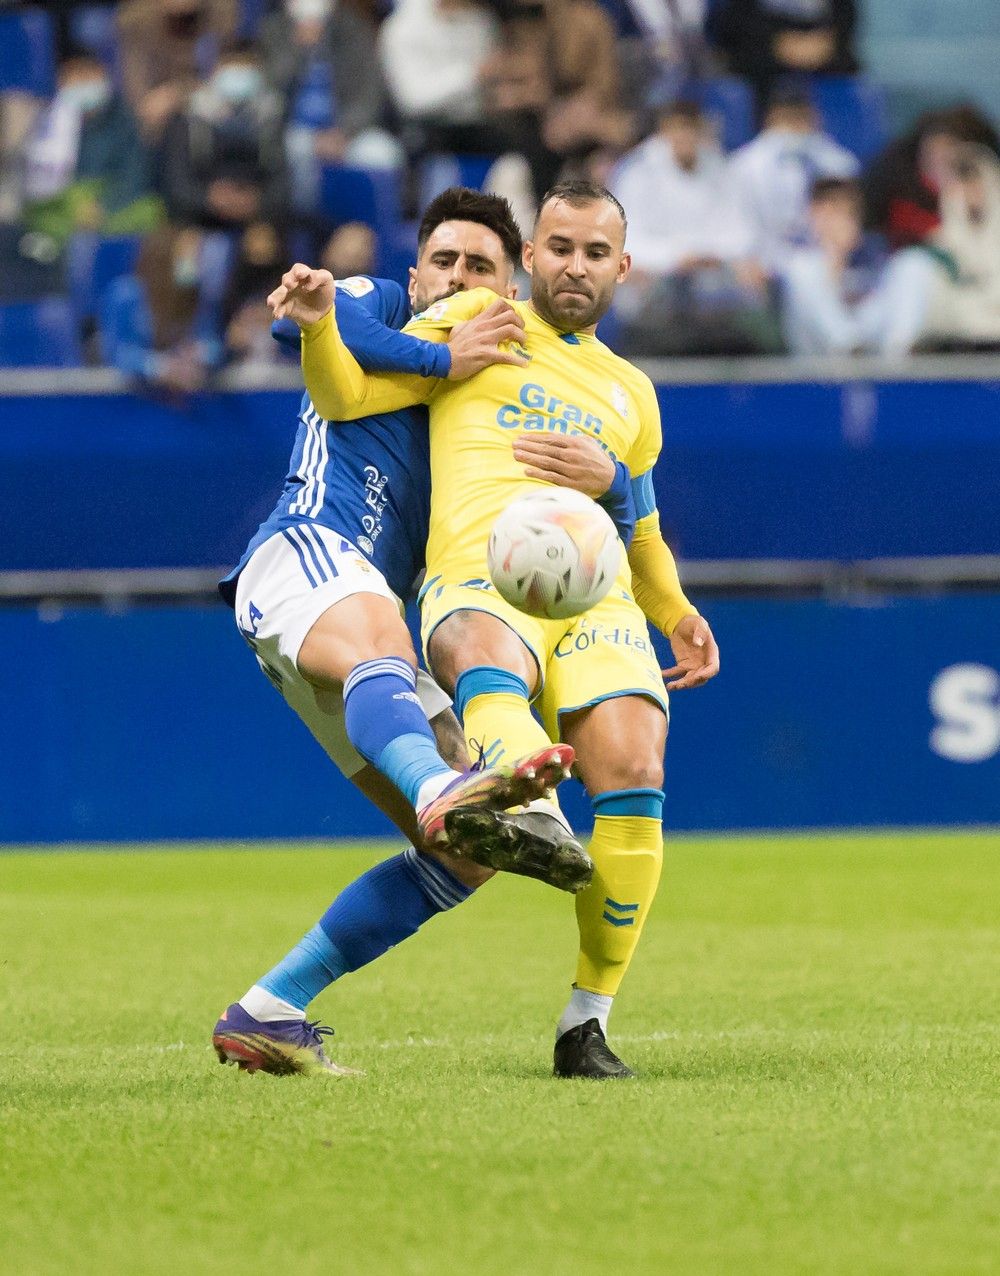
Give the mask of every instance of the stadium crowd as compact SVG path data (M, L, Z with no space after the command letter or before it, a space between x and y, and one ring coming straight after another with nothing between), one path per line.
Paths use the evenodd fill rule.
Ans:
M405 278L418 210L445 186L460 182L507 195L527 233L540 193L562 176L592 177L608 184L627 208L633 272L601 334L621 353L640 355L883 353L1000 348L1000 140L992 122L967 103L925 114L902 137L887 136L882 98L858 66L853 0L373 0L125 0L117 5L7 5L0 14L0 363L106 364L179 393L196 389L222 364L279 360L262 300L288 261L319 261L340 277L370 271Z

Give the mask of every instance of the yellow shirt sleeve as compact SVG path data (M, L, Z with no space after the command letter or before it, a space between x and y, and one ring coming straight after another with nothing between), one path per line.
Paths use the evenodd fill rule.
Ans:
M445 342L453 327L478 315L497 299L497 294L485 287L457 293L434 303L412 318L403 330L408 334L424 340Z
M327 420L352 420L378 413L391 412L430 401L441 380L409 374L365 371L344 343L337 327L335 308L316 323L302 329L301 358L305 384L316 410ZM496 300L496 294L485 288L478 288L438 301L410 320L403 331L429 341L446 342L453 326L474 317Z
M377 413L390 412L427 401L437 383L437 379L410 374L365 371L344 343L336 323L335 310L331 310L317 322L302 329L301 360L306 387L316 410L327 420L352 420Z
M658 403L651 383L644 375L636 390L640 413L640 430L626 460L631 473L637 512L636 530L627 554L633 575L633 591L636 601L649 620L668 638L683 616L699 614L683 592L673 554L661 535L652 480L652 470L662 447L662 433Z

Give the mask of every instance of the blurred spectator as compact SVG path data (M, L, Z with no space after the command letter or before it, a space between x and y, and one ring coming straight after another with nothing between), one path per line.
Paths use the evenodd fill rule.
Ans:
M753 237L752 228L733 195L733 179L725 160L712 138L705 118L698 104L678 100L660 114L657 131L625 157L613 177L613 190L628 215L628 245L635 271L662 274L691 270L700 264L741 263L750 257Z
M183 106L189 94L210 70L219 47L228 43L235 37L239 18L239 0L126 0L118 12L118 24L122 53L122 73L125 93L148 140L159 140L168 121Z
M794 354L822 355L866 352L899 356L910 352L924 329L937 268L929 255L918 249L907 249L888 256L878 241L862 234L862 192L857 181L829 178L816 181L810 199L809 210L814 246L793 252L784 270L784 318L787 343Z
M738 196L754 228L756 255L770 273L778 270L790 249L805 245L809 239L808 203L811 186L818 177L856 177L860 165L854 156L820 131L818 118L809 98L791 88L778 92L768 109L762 133L732 154L730 162Z
M110 285L100 303L99 334L104 360L124 373L177 397L199 390L224 357L214 307L209 303L202 276L202 236L197 230L169 225L151 233L144 242L135 274L117 279Z
M504 18L498 46L480 70L491 124L476 148L491 154L523 155L530 171L529 201L535 204L570 164L577 172L593 152L609 151L619 155L634 138L634 116L621 106L622 78L614 27L603 7L594 0L503 0L497 5ZM518 204L523 194L509 171L503 171L497 185Z
M545 0L545 40L551 77L551 97L546 108L545 133L547 144L560 155L579 154L597 145L625 145L633 139L631 117L619 108L621 93L621 74L614 27L605 9L595 0Z
M865 177L866 213L867 225L884 233L893 247L924 242L940 226L940 200L941 190L963 146L970 143L987 147L995 153L1000 153L1000 139L990 122L974 107L965 105L928 113L921 117L907 134L891 143L871 165Z
M359 222L351 222L341 226L330 235L319 256L321 266L331 272L339 280L357 275L371 274L375 266L376 240L374 232L369 226Z
M856 6L854 0L721 0L709 17L709 36L726 59L730 71L750 81L761 106L769 99L774 84L780 77L790 74L816 74L847 75L857 70L858 64L854 49Z
M636 109L651 102L662 104L683 96L684 86L718 71L716 59L707 41L705 27L710 0L621 0L619 13L629 25L619 22L619 56L623 63L624 91L629 95L628 104Z
M399 0L379 31L379 48L388 88L401 121L438 132L453 128L486 126L486 106L480 77L482 67L499 42L500 24L488 5L470 0ZM441 149L470 150L485 149L472 146L445 146Z
M924 345L940 350L1000 350L1000 165L995 154L986 147L964 145L948 172L943 175L940 205L941 223L928 242L942 263L932 299Z
M380 125L387 96L377 57L376 30L373 20L349 3L330 0L285 0L283 7L265 20L258 40L268 81L284 96L288 115L286 144L292 178L294 204L299 211L312 212L316 209L320 165L338 161L370 168L397 167L405 158L399 143Z
M632 278L621 290L616 312L625 330L625 343L633 353L742 353L775 348L776 336L764 271L752 255L753 231L733 193L733 178L711 135L699 106L680 100L663 111L657 132L625 158L612 180L612 188L628 213L628 244L633 264Z
M187 106L170 121L164 143L162 183L171 218L208 227L242 227L258 220L281 220L287 213L287 183L284 150L283 105L279 94L266 86L255 46L242 41L221 54L209 82L193 93Z
M75 54L59 65L57 94L40 116L24 146L24 225L37 240L34 255L52 258L58 255L74 230L92 230L111 235L145 232L159 223L163 214L162 202L152 192L151 164L130 110L115 89L101 61L90 54Z
M222 305L222 328L225 334L225 345L228 358L237 363L272 363L279 360L281 351L271 336L271 317L266 305L266 297L277 285L283 272L292 260L287 243L277 229L268 222L255 222L243 231Z

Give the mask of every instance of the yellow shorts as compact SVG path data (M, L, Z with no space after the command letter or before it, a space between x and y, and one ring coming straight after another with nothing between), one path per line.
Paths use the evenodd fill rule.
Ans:
M482 611L498 618L520 637L534 657L539 670L541 689L535 702L550 738L558 740L560 716L627 693L642 695L657 703L669 718L668 700L644 616L630 593L616 584L606 598L583 616L570 620L543 620L524 614L506 602L490 583L461 584L433 578L427 582L421 598L422 640L426 659L432 633L447 617L460 610Z

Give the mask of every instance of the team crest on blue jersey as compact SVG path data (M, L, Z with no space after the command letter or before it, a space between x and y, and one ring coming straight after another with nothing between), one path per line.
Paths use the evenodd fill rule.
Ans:
M335 287L339 290L347 293L353 297L358 298L374 291L374 284L371 279L361 276L353 276L335 281Z

